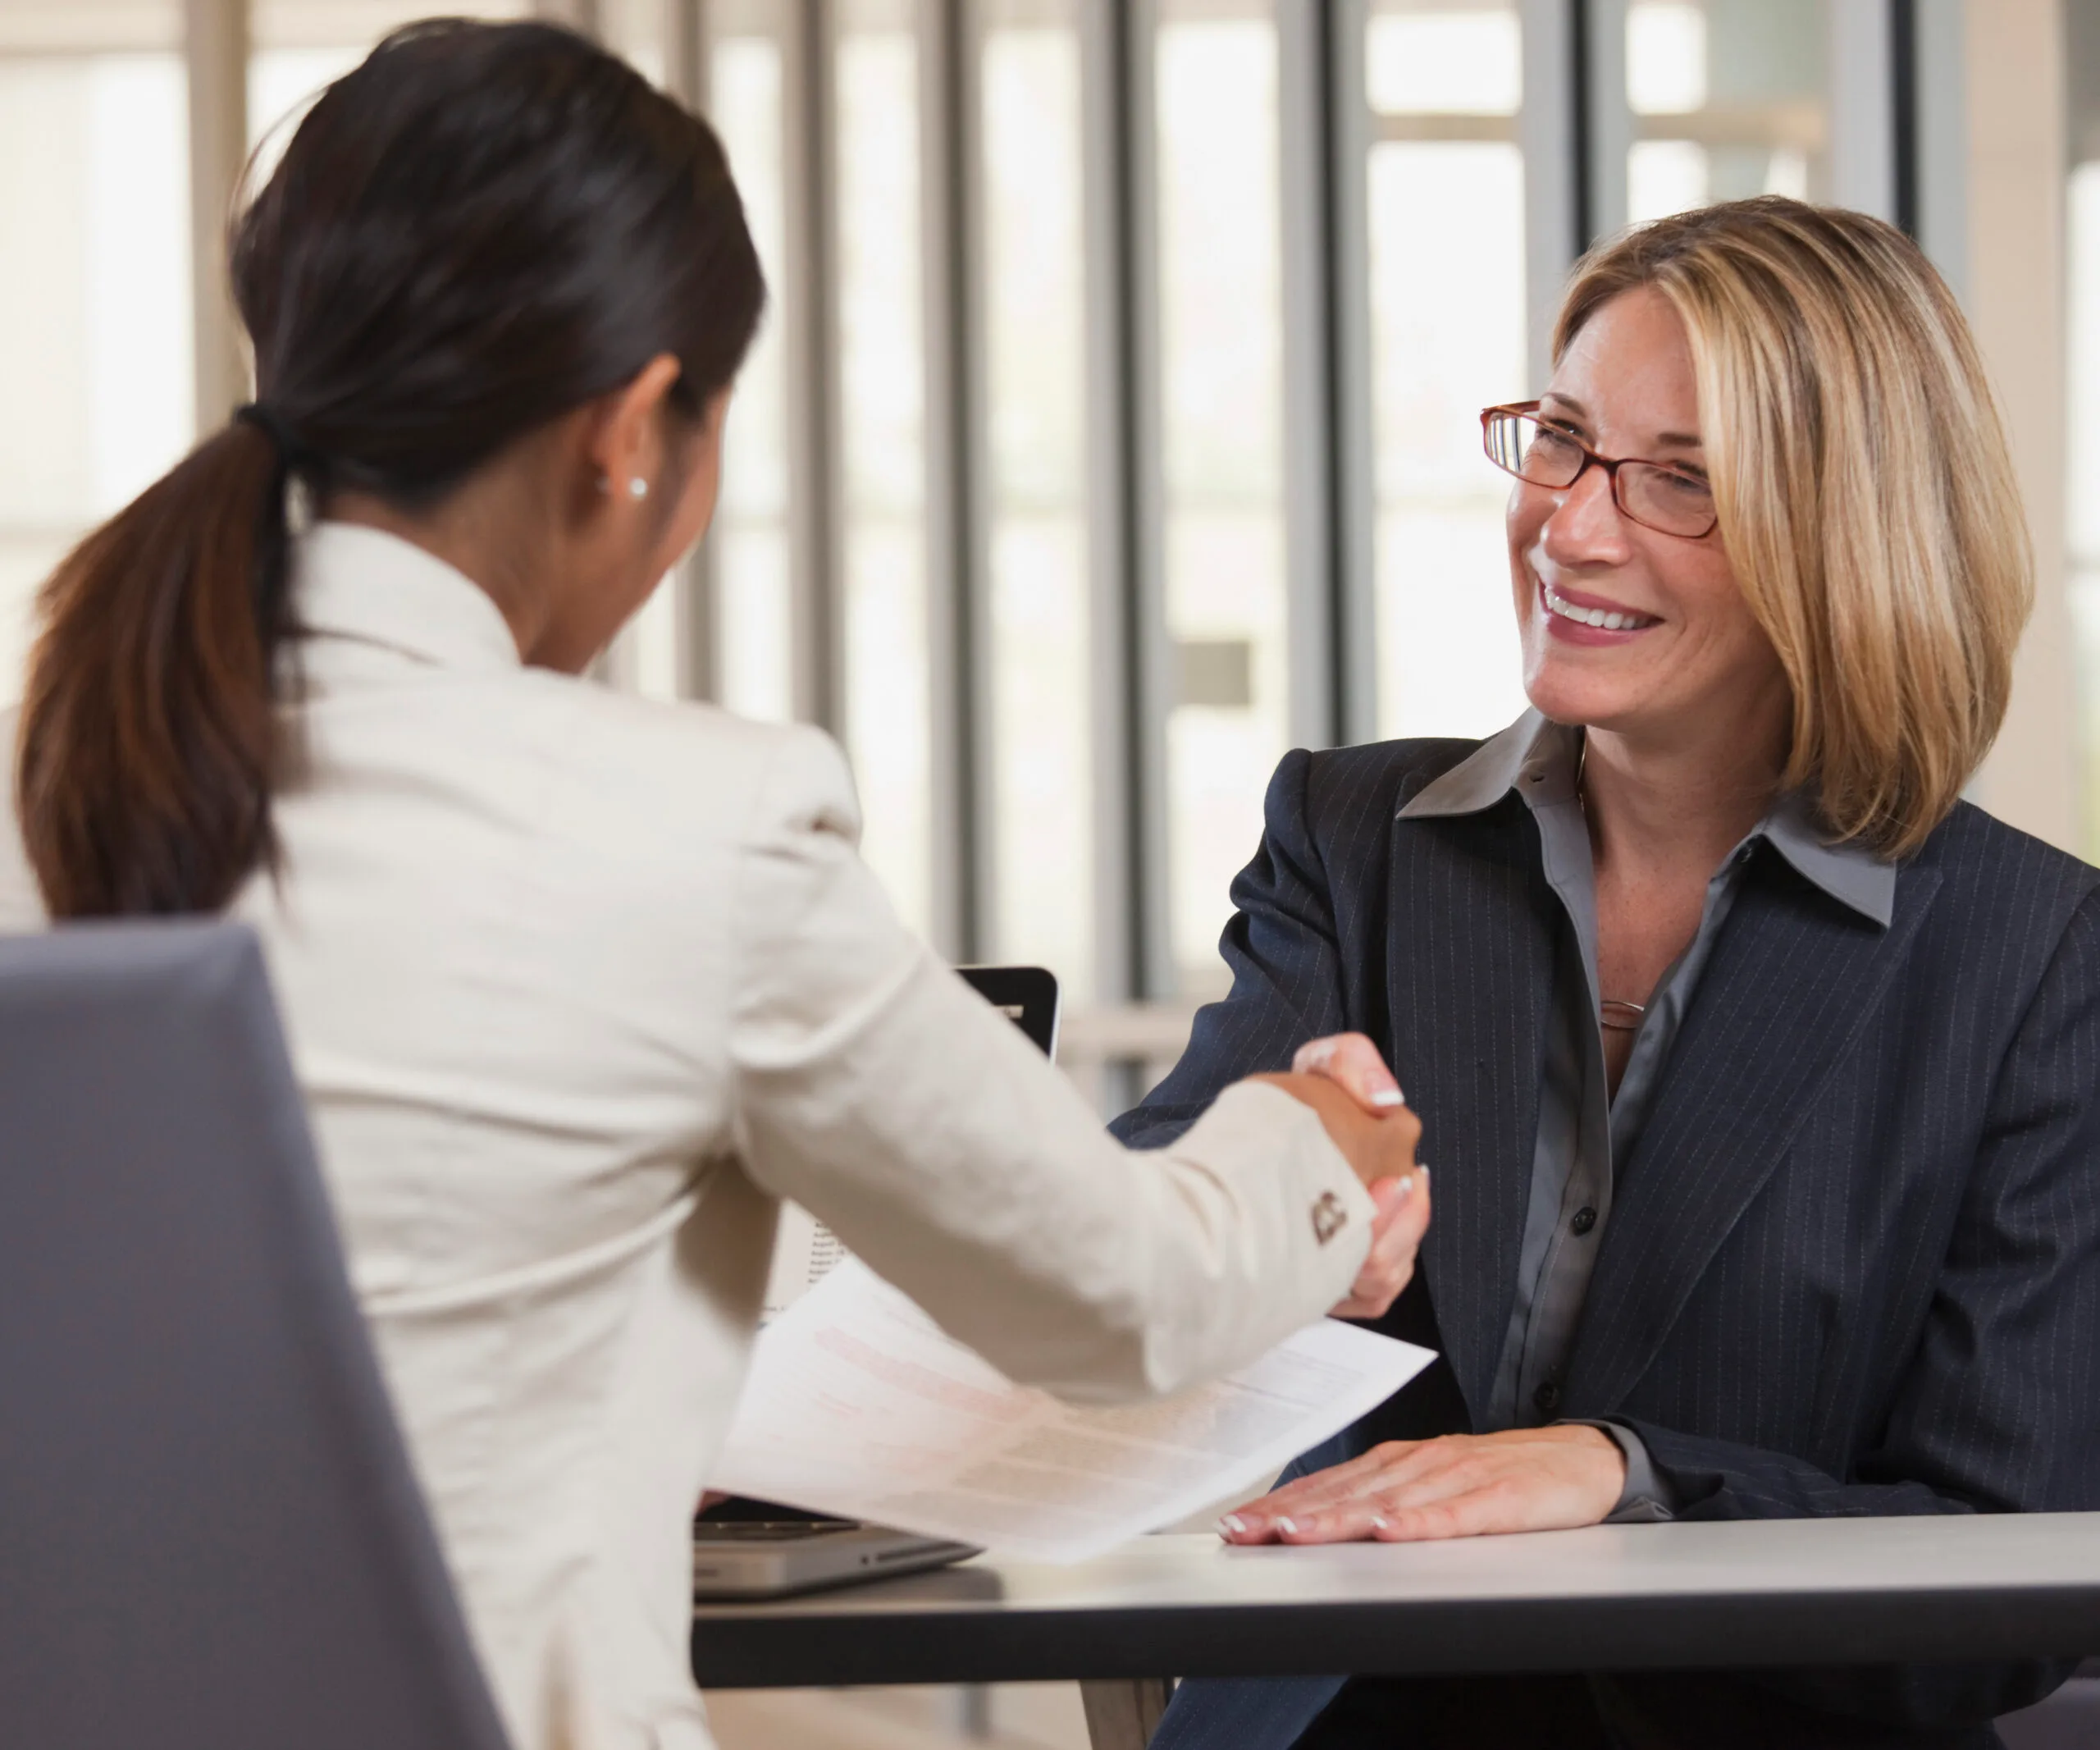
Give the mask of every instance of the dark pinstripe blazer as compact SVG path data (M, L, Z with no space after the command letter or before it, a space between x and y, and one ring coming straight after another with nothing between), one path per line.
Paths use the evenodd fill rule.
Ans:
M1893 918L1885 932L1824 894L1760 847L1698 988L1621 1184L1564 1382L1564 1414L1622 1419L1637 1428L1688 1519L2100 1509L2100 872L1962 805L1899 871ZM1438 1366L1308 1462L1333 1463L1380 1440L1468 1429L1486 1397L1509 1314L1532 1166L1558 910L1542 873L1535 825L1516 797L1474 816L1397 820L1402 804L1477 744L1422 740L1287 756L1270 786L1263 843L1232 889L1238 909L1222 939L1234 988L1200 1014L1180 1064L1116 1130L1137 1145L1170 1140L1233 1078L1283 1066L1306 1038L1358 1029L1381 1044L1424 1125L1437 1203L1418 1277L1383 1327L1441 1351ZM2043 1693L2061 1672L2037 1665L1596 1680L1607 1717L1649 1720L1654 1742L1694 1745L1991 1744L1987 1720ZM1205 1725L1195 1684L1157 1742L1281 1749L1323 1705L1333 1681L1267 1723L1250 1694Z

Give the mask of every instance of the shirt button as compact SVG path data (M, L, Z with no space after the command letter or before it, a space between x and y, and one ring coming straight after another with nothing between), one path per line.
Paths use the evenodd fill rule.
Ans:
M1561 1396L1560 1389L1555 1382L1550 1380L1539 1384L1533 1395L1533 1402L1541 1414L1550 1414L1559 1407Z
M1576 1212L1570 1222L1571 1232L1578 1236L1586 1235L1596 1227L1597 1218L1596 1209L1586 1206Z

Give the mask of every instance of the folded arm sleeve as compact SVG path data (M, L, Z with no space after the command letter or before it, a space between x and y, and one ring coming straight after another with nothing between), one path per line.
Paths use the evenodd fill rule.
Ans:
M1134 1148L1158 1148L1180 1135L1227 1084L1249 1074L1286 1070L1299 1044L1345 1030L1341 971L1328 885L1305 816L1311 756L1299 749L1284 757L1266 793L1264 834L1253 860L1237 875L1230 891L1235 909L1219 944L1234 978L1229 995L1198 1012L1189 1044L1173 1071L1144 1101L1111 1126L1117 1136Z
M1619 1498L1604 1522L1609 1524L1663 1522L1673 1518L1671 1493L1657 1473L1644 1442L1631 1428L1614 1419L1563 1418L1560 1425L1588 1426L1603 1432L1618 1447L1627 1468Z
M1134 1156L1110 1138L1072 1084L900 925L853 844L857 825L844 764L827 738L799 731L784 737L746 837L736 921L742 969L731 1035L740 1150L756 1182L825 1219L848 1247L1011 1377L1079 1398L1112 1399L1168 1391L1249 1360L1342 1298L1365 1255L1374 1209L1312 1110L1272 1087L1232 1090L1171 1149Z

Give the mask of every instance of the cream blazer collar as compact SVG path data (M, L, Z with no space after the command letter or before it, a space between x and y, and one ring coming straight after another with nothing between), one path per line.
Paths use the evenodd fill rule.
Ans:
M466 670L517 669L522 663L508 624L489 595L465 574L411 541L373 528L324 521L296 540L293 554L294 601L299 624L308 637L345 638L387 648L434 666Z

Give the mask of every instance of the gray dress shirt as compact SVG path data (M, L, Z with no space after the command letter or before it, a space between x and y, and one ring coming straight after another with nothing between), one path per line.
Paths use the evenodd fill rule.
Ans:
M1799 796L1783 796L1711 876L1696 934L1651 994L1616 1095L1610 1094L1599 1013L1596 909L1591 846L1577 784L1582 731L1528 712L1415 797L1401 811L1402 818L1466 815L1493 807L1513 789L1534 816L1545 878L1563 906L1568 925L1557 947L1532 1171L1515 1294L1483 1432L1553 1423L1595 1262L1611 1218L1614 1185L1637 1144L1696 984L1737 893L1742 870L1760 839L1766 841L1807 881L1884 928L1892 915L1896 870L1859 846L1824 843ZM1671 1506L1638 1435L1616 1423L1595 1423L1618 1443L1627 1460L1627 1483L1613 1519L1666 1519Z

